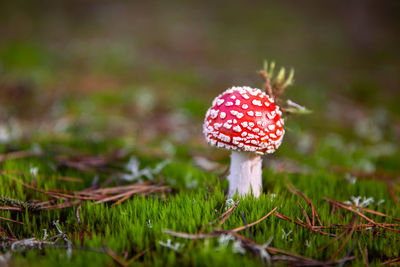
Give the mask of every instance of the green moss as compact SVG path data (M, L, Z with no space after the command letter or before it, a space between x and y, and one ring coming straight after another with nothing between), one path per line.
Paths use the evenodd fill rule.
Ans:
M112 207L107 204L84 203L80 210L81 225L78 224L75 214L76 207L60 210L18 213L7 211L1 211L0 216L11 218L24 222L24 225L11 224L10 227L18 238L43 237L43 229L47 229L49 236L58 234L51 222L58 220L62 229L77 246L87 249L102 249L104 245L121 255L125 251L132 256L148 248L150 250L138 260L138 264L160 266L181 264L186 265L194 265L237 266L237 264L261 264L260 260L248 251L245 255L232 253L232 243L226 248L221 248L217 240L199 240L193 245L190 240L173 237L163 233L164 228L182 232L197 233L200 228L217 217L224 211L225 199L223 194L226 184L221 185L217 176L197 169L189 163L173 161L163 169L162 174L167 183L175 189L175 193L167 194L165 198L136 196L120 205ZM233 214L222 226L227 229L232 229L243 225L241 211L248 222L256 221L275 207L280 213L293 218L305 219L296 201L301 203L307 212L312 213L306 202L286 189L286 183L291 183L309 197L313 202L324 225L341 223L351 221L351 213L343 213L344 219L337 214L332 215L330 205L322 198L330 198L340 201L347 201L353 196L365 196L372 197L377 201L384 198L384 203L378 207L371 203L371 208L400 218L400 208L394 205L387 193L385 184L375 181L358 180L355 184L348 184L344 178L321 170L309 175L301 174L284 175L265 169L263 178L266 191L259 199L247 198L242 200ZM269 218L249 229L255 241L261 244L273 237L271 246L321 260L327 260L338 247L340 243L336 243L318 255L316 250L329 242L332 238L317 233L270 215ZM49 248L42 251L35 250L24 253L14 253L14 262L17 266L26 264L46 266L61 265L102 265L113 262L108 256L102 253L77 249L68 259L65 249ZM397 257L399 253L395 234L388 232L385 237L371 238L370 234L357 233L351 238L342 255L358 240L363 247L367 245L371 259ZM12 175L1 175L2 185L0 189L0 195L21 200L36 199L46 199L42 194L22 187L20 183L11 180ZM68 170L68 176L83 177L88 183L69 183L53 179L34 178L31 174L19 178L31 184L35 179L38 187L44 189L57 188L71 190L83 189L92 180L79 172ZM31 165L39 168L40 172L56 176L62 174L51 170L45 162L39 159L6 161L2 169L28 171ZM178 253L160 245L158 241L167 242L168 238L174 243L178 242L185 245ZM7 227L5 221L0 221L2 227ZM247 231L242 231L243 235L248 237ZM353 254L358 255L359 251L355 249ZM211 231L210 226L205 231Z

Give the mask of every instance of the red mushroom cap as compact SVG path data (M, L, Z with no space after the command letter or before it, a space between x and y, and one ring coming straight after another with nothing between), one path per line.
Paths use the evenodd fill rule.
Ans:
M282 113L271 97L259 89L255 89L248 87L232 87L224 92L214 99L212 106L207 112L203 127L203 131L208 142L212 145L221 148L243 151L249 151L263 154L266 153L273 153L280 145L285 132L283 128L284 122L281 117Z

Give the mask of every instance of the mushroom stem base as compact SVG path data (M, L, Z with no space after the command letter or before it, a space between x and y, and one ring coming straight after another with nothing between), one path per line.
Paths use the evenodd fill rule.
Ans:
M231 156L230 173L228 177L229 185L229 195L230 197L234 196L237 191L240 196L244 196L252 192L255 197L259 197L262 190L262 161L261 157L253 153L242 152L238 152L232 151Z

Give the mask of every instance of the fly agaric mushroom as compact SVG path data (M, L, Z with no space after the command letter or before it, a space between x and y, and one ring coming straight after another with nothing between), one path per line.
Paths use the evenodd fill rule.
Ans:
M237 190L239 195L243 196L252 192L255 197L259 197L262 190L262 162L261 155L268 153L273 153L280 145L285 132L283 128L284 122L281 117L282 113L271 97L259 89L255 89L248 87L232 87L224 92L214 99L211 107L207 112L203 127L203 131L208 143L219 148L232 150L231 156L230 173L228 177L229 185L229 195L234 196Z

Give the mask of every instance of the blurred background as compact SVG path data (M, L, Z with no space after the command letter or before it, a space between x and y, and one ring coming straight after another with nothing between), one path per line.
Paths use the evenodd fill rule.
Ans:
M368 1L358 0L340 1L203 1L0 1L0 146L2 153L62 143L85 149L82 144L107 144L99 150L122 148L148 155L186 159L200 155L210 160L227 160L227 153L207 146L202 135L202 124L205 113L214 97L232 85L262 86L262 81L257 73L265 59L275 60L279 66L295 67L295 85L289 88L284 96L314 111L311 115L286 117L287 134L280 150L269 159L278 156L279 161L275 166L295 169L338 165L364 172L400 170L398 146L400 138L400 51L399 1Z

